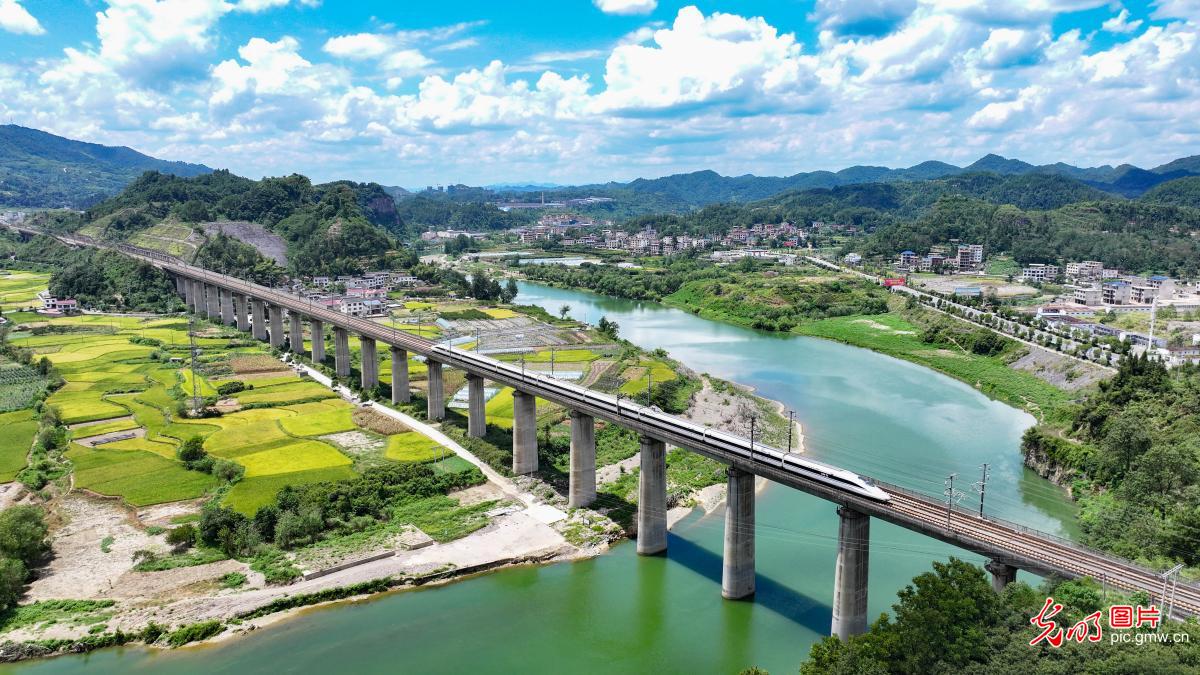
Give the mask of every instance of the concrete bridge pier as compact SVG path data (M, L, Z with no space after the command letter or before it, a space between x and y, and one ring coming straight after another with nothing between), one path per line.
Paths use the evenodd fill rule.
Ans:
M340 327L335 326L333 330L334 337L335 357L335 373L338 378L345 378L350 375L351 365L351 357L348 340L348 335L346 330Z
M222 324L229 326L235 323L233 296L231 291L227 290L220 290L221 320Z
M1017 568L996 560L991 560L985 564L985 568L991 575L993 589L998 593L1002 592L1006 586L1016 580Z
M249 332L251 328L248 317L249 313L248 300L247 296L239 294L233 294L234 311L237 330L244 332Z
M360 367L362 388L367 391L373 391L378 384L378 361L376 340L370 338L359 336L361 365Z
M183 289L182 293L186 307L190 310L194 310L195 303L194 296L194 285L192 281L183 277L179 277L180 283Z
M192 299L189 305L192 312L199 315L201 313L204 301L203 290L203 284L197 280L191 280L192 294Z
M173 278L176 288L177 293L182 297L186 297L186 281L184 277L176 275Z
M640 436L640 466L637 526L637 554L642 555L653 555L665 552L667 547L665 442L646 436Z
M304 351L303 317L298 312L289 311L289 347L294 354L302 354Z
M845 507L839 507L837 512L840 517L838 552L836 561L831 633L843 640L866 631L869 558L869 516Z
M576 411L570 411L571 438L568 506L574 508L587 507L596 499L596 465L595 422L592 416Z
M431 421L441 421L445 416L444 384L443 377L443 363L427 358L428 387L427 396L427 418Z
M270 345L277 348L282 347L284 343L283 318L283 308L276 305L271 305L269 309L270 313Z
M264 303L261 299L250 297L251 311L252 334L255 339L263 341L267 340L266 321Z
M206 314L207 318L214 320L218 319L220 315L219 298L219 288L213 285L205 284L206 296Z
M727 599L743 599L755 594L755 474L729 466L727 470L728 487L725 526L722 577L722 596Z
M324 329L322 320L310 319L311 345L311 359L315 365L323 363L325 356Z
M513 394L514 406L514 413L512 434L513 440L513 459L512 470L514 474L529 474L538 471L536 401L536 397L531 394L514 390Z
M391 347L390 353L391 359L392 404L407 403L411 401L411 394L409 384L408 354L406 350L396 347Z
M485 384L482 376L468 374L467 378L468 388L468 435L479 438L486 435Z

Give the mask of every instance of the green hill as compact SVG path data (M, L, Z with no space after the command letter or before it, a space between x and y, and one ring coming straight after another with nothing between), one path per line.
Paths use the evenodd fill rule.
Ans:
M37 130L14 125L0 125L0 206L47 208L85 208L119 192L145 171L152 170L186 177L210 173L211 169L202 165L165 161L148 156L126 147L112 147L72 140Z

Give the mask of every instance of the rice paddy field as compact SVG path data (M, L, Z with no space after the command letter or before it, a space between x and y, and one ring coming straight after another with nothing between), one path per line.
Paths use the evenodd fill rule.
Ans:
M359 427L353 418L354 408L325 387L299 375L270 354L265 345L249 343L243 333L203 321L192 324L200 354L195 372L190 368L189 321L181 317L82 316L51 318L22 314L8 338L15 345L33 350L35 360L46 357L66 383L46 400L57 409L73 440L66 454L73 466L74 486L140 506L208 497L248 514L270 501L283 486L352 478L364 465L364 458L343 450L328 437L357 430L372 437L379 448L370 461L436 462L446 470L453 470L443 461L454 453L411 431L385 437ZM0 479L11 480L24 466L37 426L31 409L0 414ZM208 455L243 466L243 478L229 485L210 474L188 469L177 458L177 449L190 438L199 436ZM194 388L218 414L196 418L184 414ZM219 386L239 381L244 389L220 397ZM414 361L409 365L414 374L424 372L424 364ZM9 365L0 364L0 384ZM380 372L389 373L390 363L383 363Z
M10 270L0 270L0 310L6 311L31 307L38 305L36 297L39 291L47 288L50 273Z

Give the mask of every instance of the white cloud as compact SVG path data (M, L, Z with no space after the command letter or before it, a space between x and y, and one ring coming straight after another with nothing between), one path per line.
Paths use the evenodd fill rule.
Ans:
M598 49L592 49L588 50L566 51L553 51L543 52L535 54L528 59L529 62L535 64L545 64L571 62L596 58L607 55L609 51Z
M45 30L36 18L31 14L16 0L0 0L0 30L19 34L40 35L44 34Z
M671 28L655 31L654 46L632 44L618 45L607 59L605 77L606 89L599 97L599 108L607 110L644 110L744 97L755 100L763 92L804 94L796 89L811 84L810 63L802 55L793 35L782 34L761 18L748 19L735 15L716 13L706 17L695 6L681 9Z
M1129 21L1130 15L1128 9L1123 8L1118 15L1103 22L1102 26L1102 30L1114 33L1121 34L1134 32L1144 22L1140 20Z
M323 46L324 51L334 56L353 59L362 59L375 58L385 55L392 47L392 39L388 36L370 33L360 33L329 38Z
M343 72L328 65L314 65L298 54L299 44L294 38L286 37L274 42L259 38L252 38L237 51L244 64L232 59L221 62L212 71L213 90L208 100L210 110L217 122L228 122L244 115L251 117L253 123L290 125L320 116L325 104L338 89L349 82Z
M380 63L382 69L401 76L419 74L434 62L416 49L405 49L388 54Z
M657 6L657 0L593 0L594 5L603 12L608 14L625 15L647 14L653 11Z
M986 68L1007 68L1019 65L1027 65L1037 60L1044 48L1050 41L1049 33L1041 29L1032 30L1009 28L996 28L991 30L987 39L980 49L980 63Z
M1158 0L1154 5L1152 18L1161 20L1166 19L1188 19L1194 21L1200 21L1200 0Z
M817 0L815 7L810 19L817 21L821 28L845 35L874 35L888 33L901 21L911 15L918 5L918 0Z

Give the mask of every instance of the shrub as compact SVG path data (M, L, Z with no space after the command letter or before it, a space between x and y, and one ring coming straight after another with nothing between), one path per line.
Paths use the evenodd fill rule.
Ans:
M197 540L197 529L192 524L184 524L169 531L166 536L166 542L177 549L189 548L195 544Z
M187 625L173 631L167 635L167 641L170 646L177 647L193 642L207 639L224 631L224 624L219 620L211 620Z
M199 436L192 436L183 443L177 452L179 460L190 466L193 463L205 458L207 454L203 447L203 439Z
M268 584L282 584L287 583L299 577L301 573L286 556L277 549L269 548L256 556L251 563L251 568L263 574Z
M245 475L245 467L233 461L224 459L216 459L212 465L211 472L214 476L221 480L231 483L237 482Z
M217 388L217 392L222 396L226 396L240 392L246 389L245 383L241 381L230 381L220 384Z
M225 575L221 578L221 585L226 588L237 588L245 584L247 580L246 575L240 572L232 572Z

